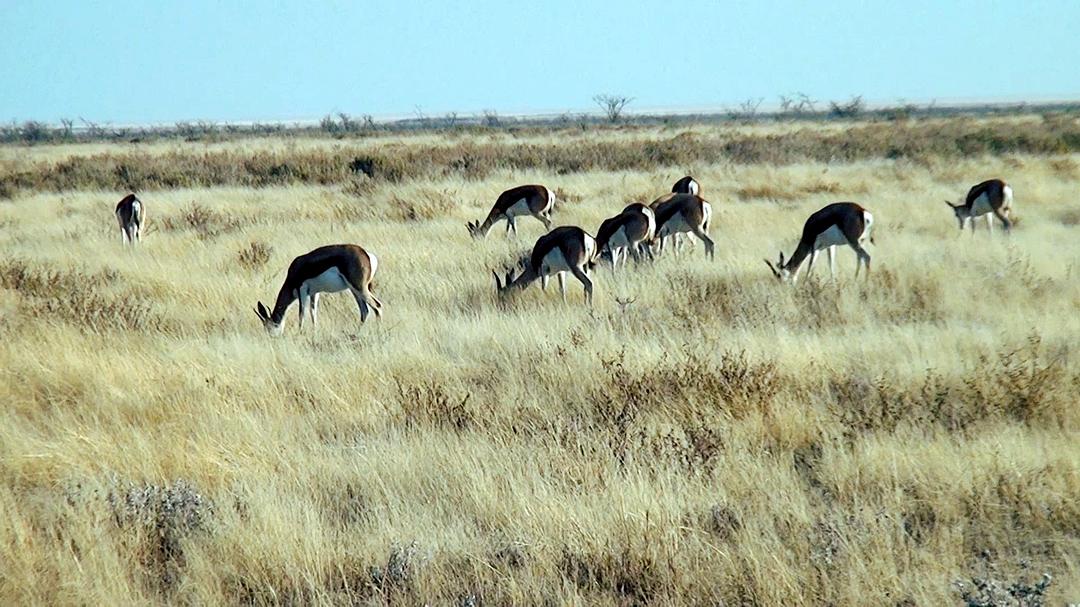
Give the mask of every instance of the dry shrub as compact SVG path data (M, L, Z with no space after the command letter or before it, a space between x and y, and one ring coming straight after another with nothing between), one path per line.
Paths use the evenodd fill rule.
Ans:
M381 180L393 183L399 183L404 179L407 173L407 166L403 158L391 156L370 154L353 158L348 165L349 170L354 174L361 174L373 179Z
M639 605L649 604L664 587L664 575L671 575L652 556L650 552L626 545L616 548L602 548L586 552L576 552L565 549L559 564L559 569L563 577L585 592L587 596L593 595L608 596L620 604Z
M860 296L867 299L873 298L873 306L867 306L881 323L902 324L924 322L941 322L946 316L946 311L943 286L940 281L934 279L931 274L921 273L901 276L889 268L875 270L869 282L861 282L859 286Z
M794 190L782 187L780 185L768 183L759 184L744 186L736 190L736 195L743 200L749 200L760 199L776 201L788 201L796 199L800 197L800 193Z
M401 409L401 422L406 428L421 429L432 427L457 431L461 431L472 428L478 419L478 411L469 405L471 394L466 392L463 396L452 395L446 387L432 380L421 383L407 383L407 380L397 377L395 381L398 403Z
M602 382L589 395L592 416L591 427L599 432L621 467L629 462L631 455L641 450L653 455L654 463L673 462L691 471L709 470L724 446L724 437L715 414L718 410L737 420L754 411L767 412L780 389L781 383L773 361L754 362L743 352L724 351L715 361L688 346L680 350L673 362L667 355L655 365L641 370L627 368L624 351L615 357L602 360ZM665 431L652 428L658 420L662 426L672 424Z
M390 184L457 174L474 181L500 170L552 172L560 175L589 171L640 171L673 166L699 166L728 160L735 163L784 165L800 162L847 162L877 158L909 158L917 160L1015 154L1066 154L1080 151L1080 124L1073 120L1061 126L1023 124L1004 120L974 121L958 119L945 123L861 123L841 132L809 128L777 134L722 132L710 136L678 137L662 140L585 140L527 143L514 140L448 145L438 143L392 146L359 155L353 150L223 151L213 152L180 150L153 156L131 152L72 157L59 162L34 162L0 177L0 188L46 191L85 190L141 190L222 186L261 187L300 184L342 184L361 175Z
M272 256L273 250L272 246L262 241L252 241L238 251L236 258L237 263L242 267L249 270L253 270L261 268L267 264Z
M173 324L157 313L148 297L134 289L120 294L105 294L100 291L118 279L119 275L111 271L89 274L77 269L69 271L36 267L24 261L15 259L0 263L0 286L23 294L19 304L24 313L32 317L53 318L85 329L135 331L152 330L165 331L171 329Z
M209 526L214 510L213 504L190 484L182 480L162 485L145 484L140 486L128 483L112 487L106 498L117 525L121 528L134 530L140 539L139 557L153 587L169 590L178 583L184 566L184 542L193 535L210 532Z
M960 376L947 376L934 369L927 370L921 383L914 384L886 375L872 376L864 371L853 369L833 373L828 382L828 403L848 434L881 431L892 432L902 423L923 427L935 426L950 432L962 432L983 421L1009 419L1026 423L1063 424L1075 399L1072 392L1077 384L1077 377L1068 377L1065 351L1048 354L1039 335L1032 335L1024 346L1000 350L992 355L982 355Z
M1061 223L1066 226L1072 227L1080 225L1080 209L1068 209L1058 214L1058 218Z
M192 202L177 215L164 216L161 220L162 229L169 231L182 231L189 230L194 232L199 239L212 239L224 233L239 229L242 223L238 218L215 211L196 202Z

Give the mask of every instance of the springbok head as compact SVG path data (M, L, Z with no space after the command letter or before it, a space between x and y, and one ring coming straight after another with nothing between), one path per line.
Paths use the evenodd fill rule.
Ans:
M268 333L273 336L280 336L283 331L283 322L275 322L270 312L260 300L255 308L255 312L263 324Z
M480 221L471 221L464 224L470 235L475 239L479 239L483 238L484 234L480 229Z
M764 260L767 265L773 274L780 282L785 283L791 279L791 272L785 267L785 260L783 252L780 252L778 260L775 265L767 259Z
M504 296L508 294L511 286L516 278L512 269L507 269L504 278L500 279L499 275L494 269L492 272L495 282L497 292L500 296Z
M947 200L945 202L952 210L958 222L959 228L963 230L970 215L970 210L967 206L959 204L954 204Z

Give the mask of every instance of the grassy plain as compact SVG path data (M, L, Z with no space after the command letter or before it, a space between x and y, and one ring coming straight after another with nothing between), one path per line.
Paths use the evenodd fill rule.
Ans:
M1074 153L997 152L824 160L744 161L737 155L693 155L693 148L736 133L760 138L764 150L795 128L840 136L861 124L810 126L638 128L508 134L476 132L324 139L0 147L0 176L21 174L0 202L0 589L2 604L735 604L942 605L962 602L954 581L981 577L1007 584L1054 576L1045 596L1053 604L1080 600L1080 266L1079 156ZM689 170L714 206L715 261L707 263L701 246L625 273L596 269L596 307L587 309L572 278L569 305L536 287L500 303L489 275L541 236L541 223L523 218L516 239L495 230L481 243L468 238L463 223L482 217L501 190L520 183L545 183L561 193L555 223L595 228L629 201L649 201ZM196 164L215 154L338 156L459 148L462 162L415 176L410 169L258 187L231 185L143 187L149 223L142 247L123 250L112 212L121 190L53 170L113 163L109 156ZM334 241L358 243L379 255L375 292L385 304L384 317L360 326L355 305L347 295L324 296L318 328L297 332L295 308L280 339L268 338L251 310L257 300L272 301L292 257ZM824 265L794 289L776 284L761 258L792 250L807 214L836 200L857 200L876 215L872 278L855 282L855 254L842 250L834 283ZM593 161L576 170L500 166L484 145L560 148L595 141L617 144L677 140L692 161L621 169ZM960 235L946 205L976 182L998 175L1014 186L1019 221L1012 236Z

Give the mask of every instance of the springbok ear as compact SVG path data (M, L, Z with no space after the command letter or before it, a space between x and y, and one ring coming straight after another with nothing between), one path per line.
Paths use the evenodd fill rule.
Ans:
M256 314L260 320L264 320L262 315L260 311L256 308L253 308L253 310Z
M263 305L261 301L258 304L258 310L260 317L266 320L270 320L271 316L268 309Z
M495 281L496 289L501 292L502 288L502 287L498 273L494 270L492 270L492 273Z
M769 260L765 259L764 261L767 265L772 273L777 276L779 276L779 273L773 265Z

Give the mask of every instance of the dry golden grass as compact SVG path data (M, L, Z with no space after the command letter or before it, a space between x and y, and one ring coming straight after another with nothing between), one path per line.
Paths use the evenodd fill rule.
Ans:
M150 223L142 248L123 251L111 210L123 192L20 193L0 207L0 454L0 603L7 604L586 604L948 604L961 602L953 581L981 576L1012 582L1051 573L1050 604L1080 600L1080 365L1072 349L1080 342L1080 248L1075 217L1076 156L1009 156L920 161L868 160L850 164L656 166L652 171L551 174L502 170L479 181L452 176L403 182L255 189L179 189L142 192ZM541 234L540 222L522 219L517 240L497 229L482 243L468 239L463 222L481 217L502 188L521 183L544 182L563 194L555 221L592 230L627 201L660 194L690 169L713 204L717 260L707 263L701 247L618 276L598 267L596 308L581 306L581 288L571 280L570 306L536 288L498 302L488 271L511 261ZM297 332L295 308L280 339L268 338L251 310L256 300L271 301L292 257L333 241L362 244L381 259L375 286L386 313L361 327L350 296L324 296L319 327ZM776 284L761 259L792 250L806 215L830 201L856 199L876 214L871 281L853 282L854 254L840 252L836 284L824 272L792 289ZM991 175L1010 180L1020 221L1012 237L960 236L942 200ZM39 160L78 152L37 147ZM622 313L615 298L637 299Z

